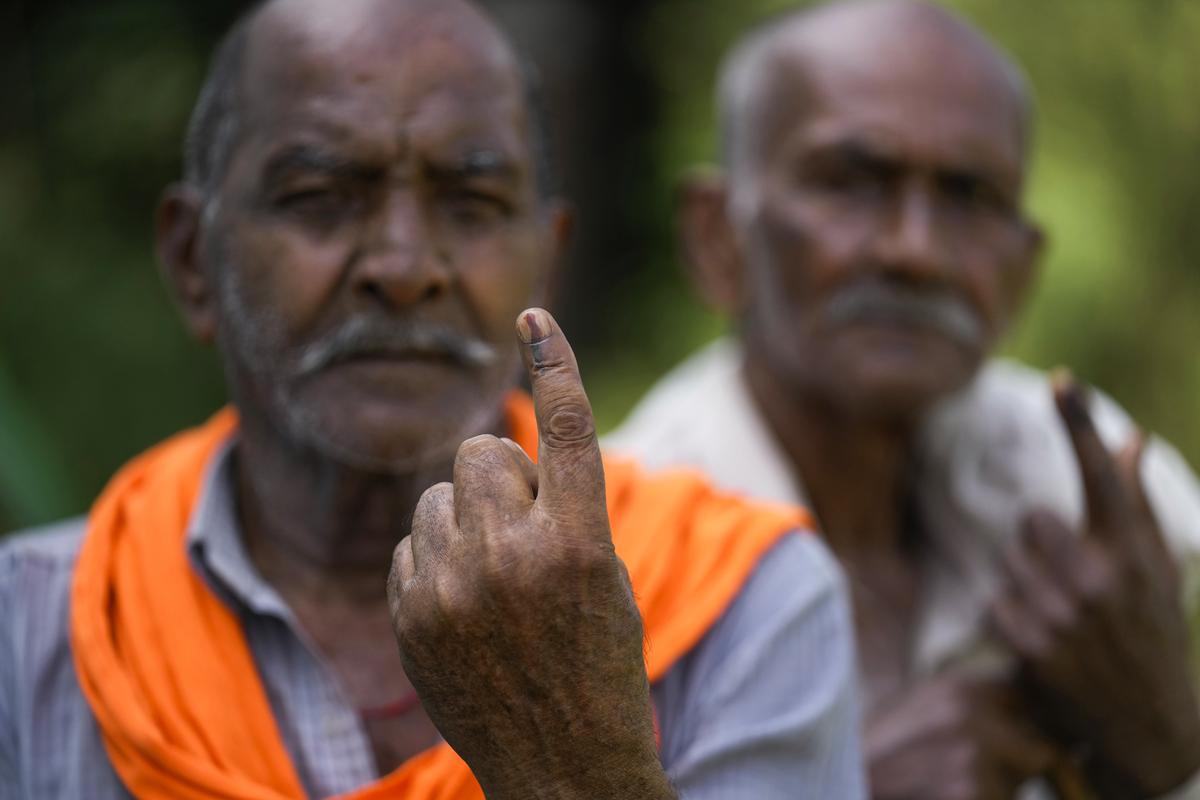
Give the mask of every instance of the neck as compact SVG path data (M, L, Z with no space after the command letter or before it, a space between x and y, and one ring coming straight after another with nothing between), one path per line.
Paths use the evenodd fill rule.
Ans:
M844 410L827 398L793 389L777 380L759 359L747 354L743 376L769 427L792 463L828 543L843 559L869 561L881 555L893 555L905 545L909 506L909 471L915 422L907 420L871 419Z
M363 471L287 442L271 426L243 418L235 465L240 522L249 555L265 579L287 596L302 595L316 602L377 605L384 600L383 587L396 544L409 533L413 513L423 492L436 483L452 479L453 457L429 465L416 472L391 474Z

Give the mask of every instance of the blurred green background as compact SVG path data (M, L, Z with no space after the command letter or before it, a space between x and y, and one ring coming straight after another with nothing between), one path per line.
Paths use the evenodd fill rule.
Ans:
M0 10L0 531L83 511L112 471L131 455L183 426L200 421L223 401L214 357L186 341L157 276L150 246L150 216L161 186L178 174L181 135L212 43L244 3L233 0L119 0L10 2ZM1200 4L1194 0L1096 0L1056 3L1004 0L949 1L1007 48L1027 70L1037 95L1039 130L1029 205L1051 234L1041 282L1007 351L1040 367L1064 363L1115 396L1146 426L1174 441L1194 465L1200 462L1200 198ZM656 376L722 328L683 285L673 254L671 183L680 170L714 153L711 100L714 70L720 54L742 27L789 4L770 0L594 0L492 0L490 5L543 65L567 189L579 202L581 226L559 307L579 354L602 428L615 424Z

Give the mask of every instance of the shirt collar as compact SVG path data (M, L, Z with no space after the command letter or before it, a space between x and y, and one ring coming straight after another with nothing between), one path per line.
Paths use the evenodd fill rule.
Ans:
M261 615L272 616L291 622L292 614L277 592L260 574L249 557L238 518L235 472L237 436L236 433L214 453L208 464L188 526L186 546L193 567L226 604L235 610L244 610Z

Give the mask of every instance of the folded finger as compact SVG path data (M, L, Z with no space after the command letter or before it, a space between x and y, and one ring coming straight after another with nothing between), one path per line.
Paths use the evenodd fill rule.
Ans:
M1083 485L1088 521L1088 529L1092 534L1110 538L1119 537L1127 526L1130 499L1118 472L1113 458L1101 439L1094 425L1083 389L1070 373L1064 370L1056 373L1053 378L1054 394L1057 408L1066 428L1077 458Z
M534 500L533 489L509 448L497 437L486 435L472 438L460 446L454 463L454 510L459 530L466 534L478 533L487 530L491 524L504 525L527 513Z
M414 574L419 575L427 571L432 571L445 561L453 540L458 534L454 506L454 488L452 484L443 482L430 487L421 496L414 511L409 540L411 548Z

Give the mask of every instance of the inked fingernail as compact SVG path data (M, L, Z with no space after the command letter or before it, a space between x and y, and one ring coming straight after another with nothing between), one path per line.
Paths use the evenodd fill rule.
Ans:
M1084 388L1068 369L1060 367L1053 371L1051 380L1061 408L1074 422L1086 422L1090 420Z
M517 322L518 335L523 343L531 345L543 341L548 337L550 326L546 312L541 309L529 309L521 314Z

